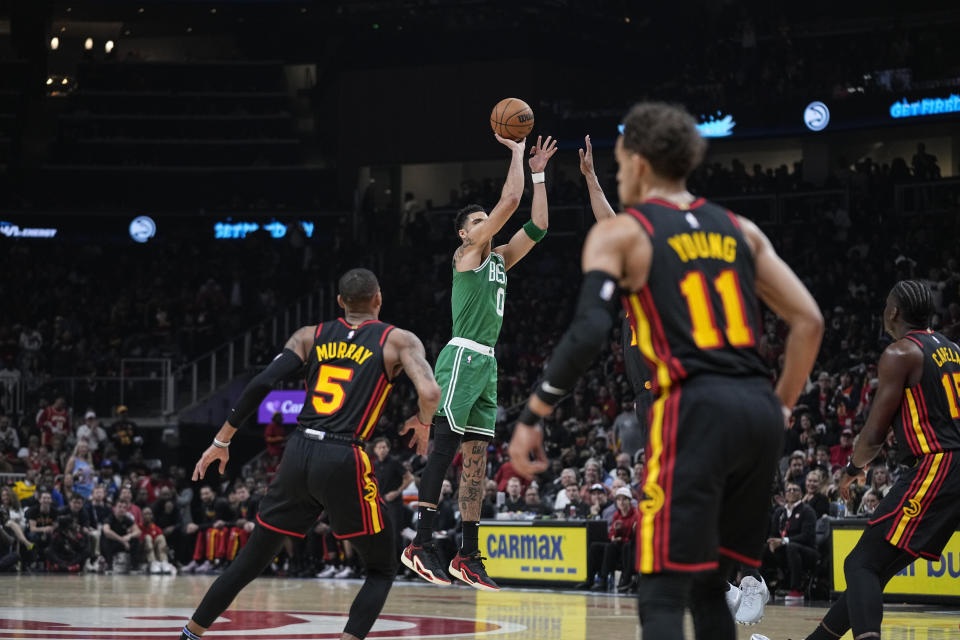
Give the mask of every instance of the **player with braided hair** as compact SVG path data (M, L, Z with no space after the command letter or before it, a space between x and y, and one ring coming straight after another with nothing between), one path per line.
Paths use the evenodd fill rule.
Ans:
M883 313L883 329L895 340L882 353L878 366L879 381L873 406L854 448L840 491L849 500L849 485L878 454L892 425L897 443L897 458L902 470L897 481L874 512L866 530L843 564L847 588L807 640L837 640L851 628L855 639L879 638L883 613L882 592L888 581L920 556L938 560L948 540L960 522L960 386L960 347L942 335L927 328L934 309L932 293L923 283L913 280L898 281L889 293Z

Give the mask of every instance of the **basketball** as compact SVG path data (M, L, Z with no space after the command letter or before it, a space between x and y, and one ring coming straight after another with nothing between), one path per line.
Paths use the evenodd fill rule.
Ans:
M515 98L505 98L497 103L493 109L490 117L490 121L493 131L502 137L518 141L526 137L531 131L534 125L534 115L532 110L525 101Z

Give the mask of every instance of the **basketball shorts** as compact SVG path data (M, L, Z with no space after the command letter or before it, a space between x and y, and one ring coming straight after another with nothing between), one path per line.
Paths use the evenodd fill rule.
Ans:
M897 481L880 503L869 522L871 526L882 528L889 543L913 555L935 560L939 558L949 539L960 523L960 451L947 451L922 456L915 465L902 471Z
M260 505L257 522L268 529L302 538L316 522L322 511L327 513L334 535L340 539L379 533L385 526L384 505L380 496L371 461L365 452L357 446L312 440L297 432L288 441L277 473Z
M719 554L752 566L759 566L763 545L767 537L771 489L782 442L784 430L780 404L767 379L699 375L657 397L649 411L645 471L636 549L638 570L646 575L672 571L696 572L717 569Z
M490 349L489 354L484 354L467 347L449 343L443 349L438 357L435 369L435 377L442 390L442 399L436 415L446 416L452 431L459 434L472 433L493 437L495 429L497 408L497 362Z

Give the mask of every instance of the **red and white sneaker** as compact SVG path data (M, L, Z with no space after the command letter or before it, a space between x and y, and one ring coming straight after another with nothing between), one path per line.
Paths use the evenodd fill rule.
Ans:
M450 585L452 581L443 568L438 556L436 546L430 542L419 547L411 543L404 550L401 556L401 560L403 564L423 579L431 583L439 585Z
M500 587L488 576L483 562L485 558L481 556L479 550L465 556L458 553L451 562L449 568L449 574L454 577L479 590L492 591L499 591Z

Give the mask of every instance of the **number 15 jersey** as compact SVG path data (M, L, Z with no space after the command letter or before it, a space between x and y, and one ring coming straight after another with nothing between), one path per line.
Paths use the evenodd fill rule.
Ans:
M662 200L653 199L627 211L643 228L652 243L652 260L647 284L637 292L624 296L623 302L636 332L638 347L650 371L654 393L661 393L686 378L705 373L729 376L769 376L770 372L755 347L763 328L755 289L755 262L736 217L726 209L700 198L684 209Z
M303 427L351 436L363 440L368 438L375 428L392 387L384 369L383 346L394 326L377 321L367 321L353 328L342 317L336 320L325 322L317 327L314 343L305 363L306 400L297 421Z

